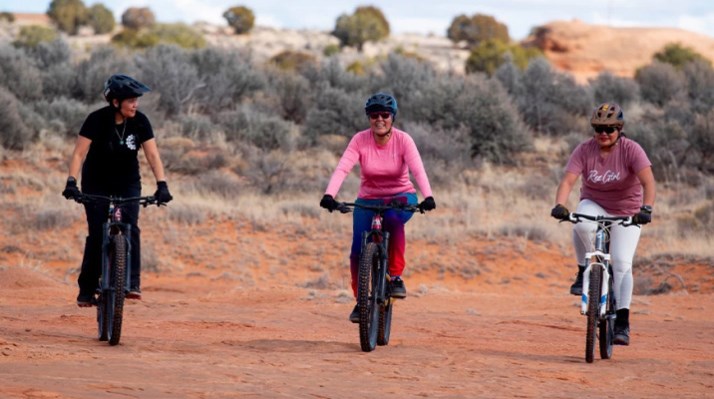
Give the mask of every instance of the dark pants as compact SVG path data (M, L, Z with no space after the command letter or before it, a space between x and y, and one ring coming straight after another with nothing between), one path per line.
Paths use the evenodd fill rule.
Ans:
M102 262L101 255L103 232L103 224L107 221L108 207L106 203L99 202L84 205L88 226L88 235L85 242L84 255L78 282L81 293L89 294L94 292L98 285ZM131 288L140 287L140 269L141 265L140 246L140 230L138 226L139 206L137 202L122 204L122 221L131 225L131 280ZM112 195L122 197L136 197L141 195L141 185L135 185L122 190L118 190L112 193L100 192L83 187L83 192L87 194L106 195Z

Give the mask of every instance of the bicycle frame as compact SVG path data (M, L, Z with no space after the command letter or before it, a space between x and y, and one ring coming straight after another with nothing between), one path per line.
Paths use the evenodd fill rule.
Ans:
M586 264L586 268L583 275L583 292L581 298L581 314L584 315L587 313L588 303L590 299L588 297L590 278L590 272L593 267L602 267L602 281L605 282L609 281L610 275L610 262L611 256L608 249L609 235L608 229L609 223L605 227L599 222L595 235L595 247L594 251L585 253ZM606 300L609 293L608 284L601 284L602 287L599 300L599 318L604 317L606 312Z

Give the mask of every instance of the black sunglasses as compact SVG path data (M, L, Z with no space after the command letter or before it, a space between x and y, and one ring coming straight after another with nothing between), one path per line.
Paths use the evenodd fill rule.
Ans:
M604 132L608 134L611 134L615 132L619 128L612 126L593 126L594 129L596 133L600 134Z
M369 113L369 118L373 120L377 120L380 116L383 120L386 120L390 118L391 117L391 113L387 112L371 112L373 113Z

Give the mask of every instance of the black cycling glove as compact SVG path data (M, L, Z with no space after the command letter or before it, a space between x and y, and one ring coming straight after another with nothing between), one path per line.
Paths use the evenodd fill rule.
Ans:
M156 199L158 205L169 203L173 198L169 191L168 186L166 181L158 181L157 184L157 189L154 195Z
M81 197L81 193L77 185L76 179L70 176L67 180L65 188L61 194L68 200L72 199L75 200Z
M551 211L551 216L554 218L561 220L568 220L570 212L569 211L566 207L560 204L557 204Z
M635 224L642 225L650 223L651 221L652 216L651 215L652 211L651 207L647 207L643 206L644 207L641 207L639 212L633 216L632 221Z
M337 209L338 205L338 203L331 195L327 194L325 194L322 198L320 202L320 207L324 208L330 211L331 212Z
M425 211L430 211L436 208L436 204L434 198L430 196L426 198L417 206L422 212Z

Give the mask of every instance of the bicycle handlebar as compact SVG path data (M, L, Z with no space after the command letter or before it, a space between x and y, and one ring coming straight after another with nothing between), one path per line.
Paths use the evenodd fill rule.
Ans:
M639 226L633 222L632 216L617 216L613 217L605 216L594 216L585 214L575 213L570 213L567 220L561 220L564 221L568 221L574 224L581 222L583 218L591 221L600 222L615 222L626 227L631 226Z
M336 209L342 213L348 213L352 211L352 208L360 208L370 210L377 212L382 212L393 209L403 211L424 213L425 211L421 209L416 205L393 202L389 204L379 205L366 205L355 203L344 202L340 202Z
M133 202L139 202L139 205L146 207L149 205L156 204L157 206L166 205L162 203L158 203L154 196L147 196L129 197L125 198L92 194L86 194L82 193L79 197L75 199L76 202L84 204L102 202L112 203L118 205Z

